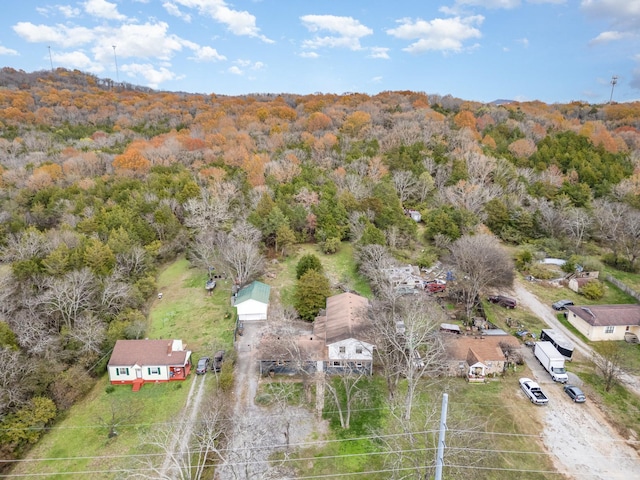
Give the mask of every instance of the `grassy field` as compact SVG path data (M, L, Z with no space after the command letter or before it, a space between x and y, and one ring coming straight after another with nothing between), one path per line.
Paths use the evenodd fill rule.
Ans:
M425 380L424 388L416 399L409 430L403 430L380 398L385 390L384 380L378 376L367 385L370 400L353 411L351 430L341 430L334 408L328 405L325 414L331 425L330 433L321 445L295 453L294 457L301 460L296 464L299 476L322 476L341 471L341 478L368 478L374 480L391 478L391 471L399 461L408 478L424 478L415 469L435 460L442 393L447 392L449 396L447 423L447 459L446 478L520 480L523 470L553 472L554 468L541 443L539 436L544 412L538 407L524 401L519 394L517 378L530 372L520 369L506 374L503 379L480 385L472 385L459 378L435 379ZM557 478L556 473L527 473L527 477L536 480L549 480ZM402 449L402 456L395 456L392 451Z
M296 246L296 251L280 263L269 265L269 276L266 280L273 288L273 294L278 296L283 305L292 305L296 279L296 266L301 257L307 254L314 254L319 258L325 272L333 288L342 285L370 299L371 291L367 281L358 274L354 259L353 246L349 243L342 243L339 251L331 255L325 255L316 244L304 244ZM341 293L336 288L335 293Z
M104 374L89 395L73 407L41 440L11 474L44 478L75 479L80 478L78 472L91 472L92 479L111 479L124 476L119 470L139 467L135 455L147 453L143 443L148 433L171 421L184 406L187 395L195 376L193 373L185 382L145 384L139 392L132 392L130 385L109 388L108 377ZM194 360L221 344L231 349L234 321L229 301L230 289L228 282L221 281L211 297L207 295L204 288L207 273L191 268L186 260L180 259L167 267L158 278L159 291L163 292L163 298L154 300L150 313L148 338L181 338L193 353ZM113 415L122 421L115 438L108 438L108 425ZM208 389L215 389L214 376L207 376Z

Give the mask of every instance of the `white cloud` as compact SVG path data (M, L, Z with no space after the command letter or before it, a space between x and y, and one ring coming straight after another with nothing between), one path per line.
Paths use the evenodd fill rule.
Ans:
M66 17L67 18L72 18L77 17L81 14L80 9L67 5L56 5L56 7L62 15Z
M94 40L96 36L92 30L84 27L69 27L65 25L57 24L53 26L43 25L36 25L30 22L20 22L13 26L13 30L22 38L28 42L35 43L52 43L60 45L64 47L72 47L86 44Z
M330 15L306 15L299 18L307 28L311 32L327 31L335 35L322 37L317 36L310 40L303 41L303 44L306 48L313 49L324 47L341 47L353 50L361 50L360 39L366 36L373 34L373 30L363 25L357 20L350 17L345 17Z
M104 63L111 62L113 57L113 46L115 44L118 58L134 58L153 59L168 61L178 52L182 51L184 46L195 50L200 46L174 35L168 34L168 25L164 21L156 23L134 24L124 24L117 28L97 27L95 31L97 39L93 44L92 50L97 61Z
M125 20L126 16L119 13L117 9L117 4L109 2L105 0L87 0L83 5L86 13L99 18L114 20Z
M623 38L631 36L622 32L616 31L606 31L601 33L596 37L590 41L591 46L592 45L602 44L625 39Z
M52 59L55 64L70 69L76 68L78 69L94 73L98 73L104 71L104 66L101 64L94 61L83 52L81 51L74 51L70 52L56 53L52 54Z
M171 15L181 19L188 23L191 22L191 16L188 14L181 11L176 4L169 2L164 2L163 5L164 9Z
M367 56L371 58L382 59L389 59L390 57L388 53L390 49L389 48L381 47L374 47L370 48L370 54Z
M520 0L456 0L456 4L460 5L479 6L484 7L490 9L511 9L520 6L521 3Z
M636 32L640 29L640 3L636 0L582 0L581 7L588 15L600 20L604 19L610 21L611 25L615 26L617 30Z
M447 52L459 52L463 50L465 41L474 38L480 38L483 34L473 25L481 25L485 18L480 15L464 17L456 17L443 19L439 18L429 21L419 19L415 21L407 18L399 20L400 27L387 30L388 34L404 40L417 40L402 50L412 53L421 53L431 50Z
M189 57L189 59L194 60L198 62L204 62L221 61L226 60L225 56L219 54L216 49L208 46L198 46L195 48L193 48L194 54L193 56Z
M319 56L316 52L308 51L304 51L299 54L300 57L307 58L313 58L311 59L319 58Z
M377 77L373 77L370 81L370 83L374 83L377 84L382 83L383 77L381 76L375 76Z
M13 56L18 55L18 52L15 50L0 45L0 55L9 55Z
M237 75L243 75L244 73L240 68L236 66L233 66L228 69L228 72Z
M152 88L157 88L162 83L170 80L174 80L182 78L182 76L178 76L167 68L163 67L157 68L153 65L149 64L143 64L131 63L122 65L120 70L128 74L129 77L134 78L141 77L145 79L147 85Z
M197 9L202 14L208 15L215 20L225 25L234 35L256 37L267 43L275 43L260 33L260 29L256 25L256 17L246 11L233 10L229 8L224 0L174 0L176 4L182 5L184 7Z

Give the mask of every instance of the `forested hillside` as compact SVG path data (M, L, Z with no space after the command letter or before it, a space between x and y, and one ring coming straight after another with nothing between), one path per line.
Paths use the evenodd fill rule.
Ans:
M418 92L384 92L374 96L360 94L330 95L253 94L235 97L155 91L105 80L77 71L27 73L5 68L0 73L0 367L0 442L3 458L14 458L39 437L41 431L30 427L47 425L92 387L117 339L145 337L146 305L155 292L157 267L183 253L203 269L214 265L241 285L263 274L264 259L285 256L296 243L317 242L325 252L335 252L345 240L357 246L381 244L400 261L429 266L442 255L449 243L466 234L489 231L508 244L530 244L553 255L581 254L586 247L608 264L627 271L637 270L640 242L640 103L601 105L579 103L548 105L538 102L492 105ZM423 223L420 228L405 212L409 209L421 211Z

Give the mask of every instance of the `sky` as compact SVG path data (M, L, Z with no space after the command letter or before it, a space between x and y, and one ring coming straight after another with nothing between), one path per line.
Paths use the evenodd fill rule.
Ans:
M383 91L405 90L452 96L470 101L489 102L499 99L553 103L583 101L591 103L624 102L640 100L640 0L176 0L3 0L0 22L0 65L30 72L60 67L85 71L97 76L163 90L236 96L254 93L296 94L357 92L373 95Z

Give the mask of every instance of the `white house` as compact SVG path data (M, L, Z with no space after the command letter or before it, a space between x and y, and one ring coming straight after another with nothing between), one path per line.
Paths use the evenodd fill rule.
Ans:
M640 336L640 305L634 304L618 304L612 305L570 306L565 308L565 314L568 321L572 325L582 334L591 341L616 340L624 340L626 331Z
M234 303L236 308L239 321L258 321L267 319L270 293L270 286L261 282L255 281L250 284L242 288L237 294Z
M191 351L185 349L182 340L118 340L116 343L107 366L110 382L115 385L124 384L131 384L136 392L145 382L162 382L184 380L190 372L191 366L190 360L191 356Z
M369 303L366 298L352 293L344 293L327 298L325 314L317 317L314 323L314 335L324 339L325 347L324 369L329 373L339 373L343 371L352 370L364 371L371 374L372 372L374 344L367 341L368 337L367 332L369 325L366 313Z

